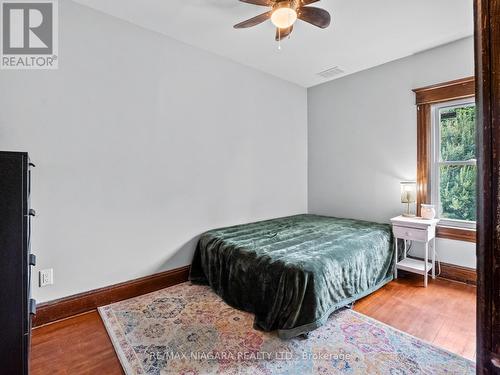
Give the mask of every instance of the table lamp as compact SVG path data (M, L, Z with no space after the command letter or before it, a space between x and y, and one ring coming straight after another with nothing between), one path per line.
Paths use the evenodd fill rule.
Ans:
M407 204L407 208L406 213L403 213L403 216L408 217L415 217L415 214L411 214L410 211L410 204L412 204L416 202L416 182L414 181L403 181L399 184L401 184L401 203Z

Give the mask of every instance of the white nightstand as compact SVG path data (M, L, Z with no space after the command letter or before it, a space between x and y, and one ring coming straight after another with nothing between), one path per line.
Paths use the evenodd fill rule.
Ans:
M411 218L409 217L399 216L391 219L395 241L395 262L394 277L397 278L397 269L419 274L424 276L424 287L427 287L428 273L432 269L432 278L435 279L435 264L436 260L435 243L435 238L436 226L439 221L438 219L429 220L416 217ZM420 260L411 258L407 258L407 241L415 241L425 243L425 255L424 260ZM404 250L403 259L398 262L398 239L404 239ZM432 241L431 252L432 261L429 263L429 245Z

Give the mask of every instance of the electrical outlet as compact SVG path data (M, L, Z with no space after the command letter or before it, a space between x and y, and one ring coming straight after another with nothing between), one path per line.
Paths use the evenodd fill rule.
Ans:
M53 269L46 269L44 270L40 270L39 273L39 286L42 287L53 284Z

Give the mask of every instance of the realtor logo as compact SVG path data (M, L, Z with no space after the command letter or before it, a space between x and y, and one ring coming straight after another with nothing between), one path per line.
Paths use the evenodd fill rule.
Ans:
M5 69L56 69L58 65L58 13L57 0L34 0L27 2L8 0L0 0L2 25L1 30L1 45L0 68Z

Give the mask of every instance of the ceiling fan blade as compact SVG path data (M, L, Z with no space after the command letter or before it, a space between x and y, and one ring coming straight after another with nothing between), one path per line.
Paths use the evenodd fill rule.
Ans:
M329 26L331 19L330 14L326 10L314 7L300 7L298 11L298 18L304 21L312 24L316 26L321 28L325 28Z
M265 21L271 17L272 11L267 12L259 15L247 20L234 25L234 28L238 29L241 28L246 28L254 26L259 24Z
M271 6L273 5L273 1L271 0L240 0L238 1L242 2L255 5L264 6ZM318 1L320 0L315 0Z
M303 6L308 5L319 1L321 0L300 0L300 6Z
M291 27L285 28L277 28L276 31L276 35L275 37L276 41L279 41L289 36L293 30L293 25L289 26Z

